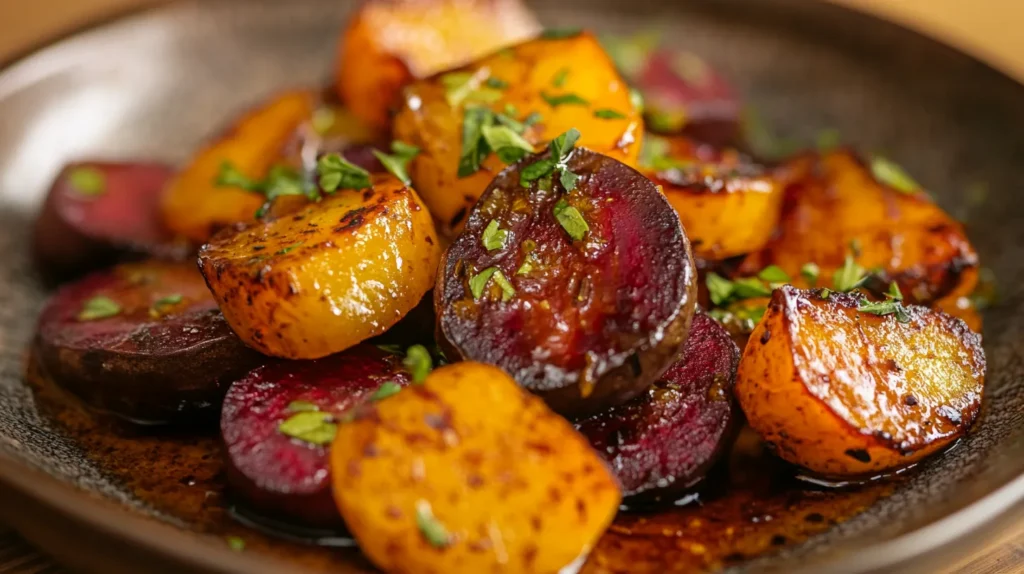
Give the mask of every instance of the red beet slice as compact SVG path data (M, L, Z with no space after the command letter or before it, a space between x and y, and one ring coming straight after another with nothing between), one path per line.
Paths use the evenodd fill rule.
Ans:
M494 179L470 215L465 229L444 254L434 299L442 345L449 359L468 359L497 365L513 376L521 385L543 397L555 410L569 417L590 415L629 400L651 385L675 359L686 338L696 299L696 273L687 240L676 213L652 183L635 170L611 158L583 149L572 150L567 167L580 177L573 191L567 193L557 177L525 187L519 182L522 171L544 158L535 156L507 168ZM508 234L493 250L486 247L484 236L489 224ZM581 240L573 240L568 231L574 225L565 217L582 219L588 228ZM501 271L483 285L478 284L488 269ZM553 213L559 207L563 223ZM474 298L472 283L481 291ZM562 210L567 204L576 214Z
M243 344L226 324L194 263L152 261L122 264L65 286L52 297L40 317L37 332L37 347L41 363L55 381L91 406L141 424L181 423L215 417L223 396L230 383L265 359Z
M741 353L726 331L703 311L699 311L694 318L682 356L657 382L642 395L625 404L578 423L576 428L588 438L598 453L606 459L621 483L624 495L667 500L676 498L697 484L730 444L737 428L737 412L731 392Z
M368 401L385 382L391 381L403 387L411 380L400 357L364 343L342 353L316 360L276 362L256 369L232 385L225 400L221 420L221 431L227 459L226 472L233 497L263 515L299 525L326 528L339 528L344 524L332 498L327 446L318 446L283 434L278 427L301 409L315 409L339 419L347 411Z
M85 272L100 268L131 254L152 254L178 258L187 252L184 245L175 243L160 221L158 203L166 183L173 173L171 167L158 163L136 162L105 162L85 161L67 165L54 181L35 224L33 235L33 245L35 260L44 278L51 281L73 278Z

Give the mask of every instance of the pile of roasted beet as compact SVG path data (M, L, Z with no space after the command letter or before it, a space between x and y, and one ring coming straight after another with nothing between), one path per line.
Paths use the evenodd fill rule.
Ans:
M249 111L180 169L149 163L77 162L58 174L35 228L34 247L40 273L48 282L65 281L40 316L35 353L54 380L93 408L139 424L204 425L219 418L231 498L250 513L307 528L350 530L373 563L388 571L555 571L582 557L613 519L623 497L648 505L670 503L692 491L728 449L744 417L778 456L822 476L851 478L894 471L939 450L966 432L979 411L985 364L971 295L978 281L978 258L963 232L900 167L882 158L862 159L849 150L810 150L767 166L744 143L739 103L726 81L697 56L635 39L599 39L581 30L538 30L531 13L514 1L366 2L344 33L335 94L289 91Z

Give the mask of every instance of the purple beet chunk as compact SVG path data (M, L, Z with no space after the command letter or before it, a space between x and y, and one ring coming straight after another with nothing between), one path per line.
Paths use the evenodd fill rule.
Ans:
M227 458L226 475L234 498L263 515L306 527L339 528L344 525L332 498L329 471L329 448L301 441L281 433L278 426L301 409L316 409L339 419L349 410L367 402L385 382L392 381L402 386L409 384L410 377L402 364L402 357L381 350L374 346L364 344L319 360L275 362L256 369L232 385L225 399L221 419L221 432Z
M35 340L41 364L57 384L81 398L88 405L140 424L191 423L215 419L222 399L230 383L264 361L264 357L245 346L227 325L197 268L192 263L153 261L121 264L63 287L52 297L40 316ZM99 296L114 303L92 309L97 315L87 314Z
M185 245L175 241L163 225L159 213L159 201L166 183L174 173L171 167L162 164L141 162L95 162L85 161L67 165L54 181L36 221L33 233L33 250L36 263L43 277L49 281L65 280L108 265L129 256L152 255L181 258L188 251Z
M434 299L439 323L439 342L450 360L466 359L496 365L512 375L519 384L542 397L555 411L570 417L587 416L627 401L643 392L673 363L683 345L693 313L696 296L696 274L687 239L674 210L650 180L618 160L584 149L576 149L568 160L568 169L579 176L572 191L567 193L558 177L521 186L522 171L544 159L535 155L505 169L492 182L468 217L466 227L443 255ZM567 229L565 205L577 212L569 216L584 220L587 230L575 240ZM470 286L484 273L498 268L511 290L492 277L476 295ZM493 221L506 236L492 250L484 244L484 233Z
M726 331L703 311L697 311L682 356L646 393L625 404L578 423L576 428L588 438L595 449L609 464L619 479L625 496L641 496L667 500L674 499L697 484L730 444L735 433L737 413L731 393L741 353Z

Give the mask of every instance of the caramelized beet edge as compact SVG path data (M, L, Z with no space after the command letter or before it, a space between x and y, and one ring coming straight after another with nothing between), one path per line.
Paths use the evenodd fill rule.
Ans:
M214 418L229 383L263 361L263 357L243 344L226 324L196 267L192 263L151 261L125 264L86 277L57 291L39 317L36 342L42 365L56 382L94 407L140 424L187 423ZM110 298L120 306L120 312L111 317L80 321L79 316L87 301L99 296ZM157 305L157 301L180 294L179 303Z
M150 254L171 258L182 258L188 250L186 246L173 240L171 233L163 226L159 213L159 202L165 186L174 173L171 167L160 163L83 161L67 165L53 182L34 227L33 234L33 250L36 263L42 275L49 281L66 280L127 257ZM84 181L98 187L75 182Z
M674 210L648 179L621 162L585 149L574 150L567 167L580 177L573 191L568 194L557 180L521 186L520 172L542 158L538 155L507 168L495 178L471 213L464 230L444 254L434 299L442 342L450 357L495 364L511 374L521 385L543 397L556 411L571 417L591 414L624 402L646 389L673 362L685 340L695 304L696 274L687 239ZM579 211L589 228L582 240L573 240L552 211L561 199ZM498 268L516 292L505 302L499 283L492 279L476 301L468 285L471 278L491 267ZM482 244L482 234L492 220L509 233L502 247L490 251Z
M329 473L329 446L319 446L292 438L278 431L280 424L299 411L294 401L301 401L338 419L351 409L367 402L382 384L389 380L406 387L411 377L402 365L402 357L385 352L372 345L363 344L341 353L317 360L275 362L256 369L232 385L225 399L221 419L221 433L226 455L226 475L233 499L262 514L298 525L336 529L343 527L343 521L333 501Z
M669 500L677 498L700 482L711 467L729 447L738 428L738 414L732 391L741 353L726 331L702 310L695 315L682 355L653 386L629 402L580 422L576 426L614 471L622 486L624 495Z

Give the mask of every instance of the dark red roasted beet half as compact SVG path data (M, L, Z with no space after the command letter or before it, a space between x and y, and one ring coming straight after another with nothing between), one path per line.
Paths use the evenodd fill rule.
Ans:
M158 203L166 183L173 173L171 168L163 164L139 162L81 162L66 166L54 181L35 224L33 235L34 257L41 274L49 281L65 280L108 265L129 255L151 254L170 257L181 257L187 251L184 245L175 242L159 220Z
M56 382L94 407L142 424L188 423L215 418L229 384L265 359L242 343L225 322L194 263L151 261L122 264L62 287L50 300L40 316L37 332L37 349L43 366Z
M321 413L327 425L334 424L348 411L387 392L381 386L389 381L401 386L407 385L411 377L402 365L402 357L385 352L374 346L362 344L341 353L317 360L276 362L256 369L232 385L225 400L221 420L221 431L227 459L226 474L234 500L263 516L306 527L343 528L342 519L332 498L328 450L331 428L316 430L304 439L283 423L294 417L315 417Z
M538 179L524 188L519 176L545 156L533 156L505 169L493 181L470 214L465 229L444 254L435 293L435 309L439 320L440 343L450 360L466 359L497 365L513 376L521 385L544 398L557 411L569 417L590 415L629 400L649 387L675 359L686 338L696 301L696 274L687 238L672 207L647 178L621 162L585 149L571 150L567 168L579 176L574 189L567 193L558 176Z
M681 358L645 393L629 402L578 423L577 428L591 443L600 456L604 457L619 479L624 495L650 499L673 500L695 486L730 445L738 427L732 389L741 353L728 334L717 322L702 311L697 311Z

